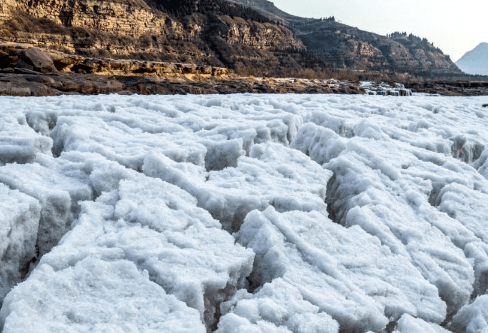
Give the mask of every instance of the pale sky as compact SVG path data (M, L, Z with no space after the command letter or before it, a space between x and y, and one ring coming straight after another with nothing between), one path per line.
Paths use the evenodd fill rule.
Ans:
M336 0L332 1L322 0L271 0L279 8L287 12L298 16L319 18L333 16L340 22L360 29L377 33L383 35L397 31L411 33L420 37L426 38L445 53L451 56L452 61L456 61L466 53L482 42L488 42L488 0L482 0L366 0Z

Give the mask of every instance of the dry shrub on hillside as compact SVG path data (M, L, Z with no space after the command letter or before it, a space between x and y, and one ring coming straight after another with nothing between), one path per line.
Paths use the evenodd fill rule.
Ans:
M238 75L244 77L260 77L267 76L267 73L264 73L262 69L260 69L250 66L239 66L233 71Z
M36 33L66 34L68 33L67 28L49 19L45 18L37 18L30 15L26 13L21 11L17 11L12 17L12 18L0 27L1 31L6 34L6 37L13 37L17 36L19 32Z

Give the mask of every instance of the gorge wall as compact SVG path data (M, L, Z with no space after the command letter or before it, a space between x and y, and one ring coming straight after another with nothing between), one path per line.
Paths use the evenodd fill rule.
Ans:
M267 0L228 0L237 3L251 7L273 20L281 22L290 28L305 45L314 58L313 63L317 66L327 66L339 68L358 70L385 71L432 76L454 76L462 74L458 67L451 61L450 57L424 39L402 33L395 33L390 36L384 36L369 32L337 22L333 17L326 19L310 19L294 16L282 11L271 2Z
M99 59L107 58L193 64L227 68L267 75L292 75L305 68L322 69L327 68L363 71L406 73L428 76L455 76L463 74L447 55L427 41L414 36L399 33L388 36L382 36L336 22L334 18L322 19L308 19L290 15L276 8L272 2L264 0L183 0L175 3L165 0L4 0L0 5L0 43L22 43L68 54ZM10 57L5 63L11 64L16 54L0 54L0 68L2 62L1 58ZM251 16L248 11L256 12Z
M141 0L113 0L105 1L83 0L5 0L0 5L0 43L24 43L43 48L86 57L128 59L196 64L234 68L252 66L265 70L284 67L300 68L297 61L291 57L283 56L280 52L291 48L297 50L304 49L303 45L288 28L268 22L262 23L235 17L194 13L188 16L177 18L157 9L148 2Z

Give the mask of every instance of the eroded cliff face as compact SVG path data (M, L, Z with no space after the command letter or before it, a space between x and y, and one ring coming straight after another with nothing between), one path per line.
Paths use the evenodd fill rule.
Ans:
M330 20L316 20L292 24L291 28L296 34L298 38L302 40L309 50L318 53L325 63L330 63L337 67L341 67L359 70L384 71L392 71L398 73L406 73L436 76L462 74L456 65L441 51L426 41L421 43L416 42L417 37L400 37L390 38L365 31Z
M146 60L198 64L235 68L239 66L257 63L265 67L282 65L280 61L274 53L290 48L302 50L303 44L295 38L292 32L285 27L269 23L261 23L225 16L196 14L177 19L157 10L142 0L15 0L5 0L0 5L0 42L25 43L51 50L91 57ZM290 66L299 66L292 62Z
M442 51L414 36L395 36L391 38L365 31L337 22L331 18L326 20L316 19L309 19L293 16L280 10L271 2L267 0L227 0L231 2L250 7L273 20L282 22L291 29L306 46L309 52L315 53L316 61L325 66L358 70L405 72L414 74L440 76L461 74L461 72L448 56L444 55Z

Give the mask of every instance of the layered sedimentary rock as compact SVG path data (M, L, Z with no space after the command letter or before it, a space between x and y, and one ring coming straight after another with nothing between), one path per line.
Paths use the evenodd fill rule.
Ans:
M266 0L233 0L228 2L208 1L200 3L189 1L196 8L188 9L186 3L171 4L185 11L170 10L166 2L158 0L78 0L74 1L62 0L48 1L38 0L6 0L0 6L0 42L26 43L33 46L89 57L145 60L206 65L236 69L243 72L247 69L264 74L292 75L304 68L318 68L331 67L358 70L404 72L427 75L461 75L460 71L448 56L428 42L417 37L398 34L387 37L360 30L337 22L333 18L313 20L298 17L285 13ZM225 2L229 6L243 5L262 14L263 20L247 17L242 9L233 9L234 14L226 15L222 7Z
M306 46L313 56L313 61L318 65L361 70L388 71L436 76L451 75L458 75L462 73L448 56L428 42L415 36L397 33L387 37L358 29L335 21L333 17L326 19L307 19L291 15L280 10L271 2L267 0L229 0L229 1L251 7L271 19L282 22L289 27Z
M293 37L293 33L285 27L270 23L261 23L236 17L208 14L194 13L188 16L176 18L153 7L143 0L123 0L99 1L79 0L75 1L59 0L49 2L40 0L9 0L0 4L0 41L7 42L24 43L50 50L89 57L149 60L176 63L186 63L234 68L252 65L264 68L270 67L289 66L298 67L295 60L279 56L275 51L290 49L303 49L302 43Z

